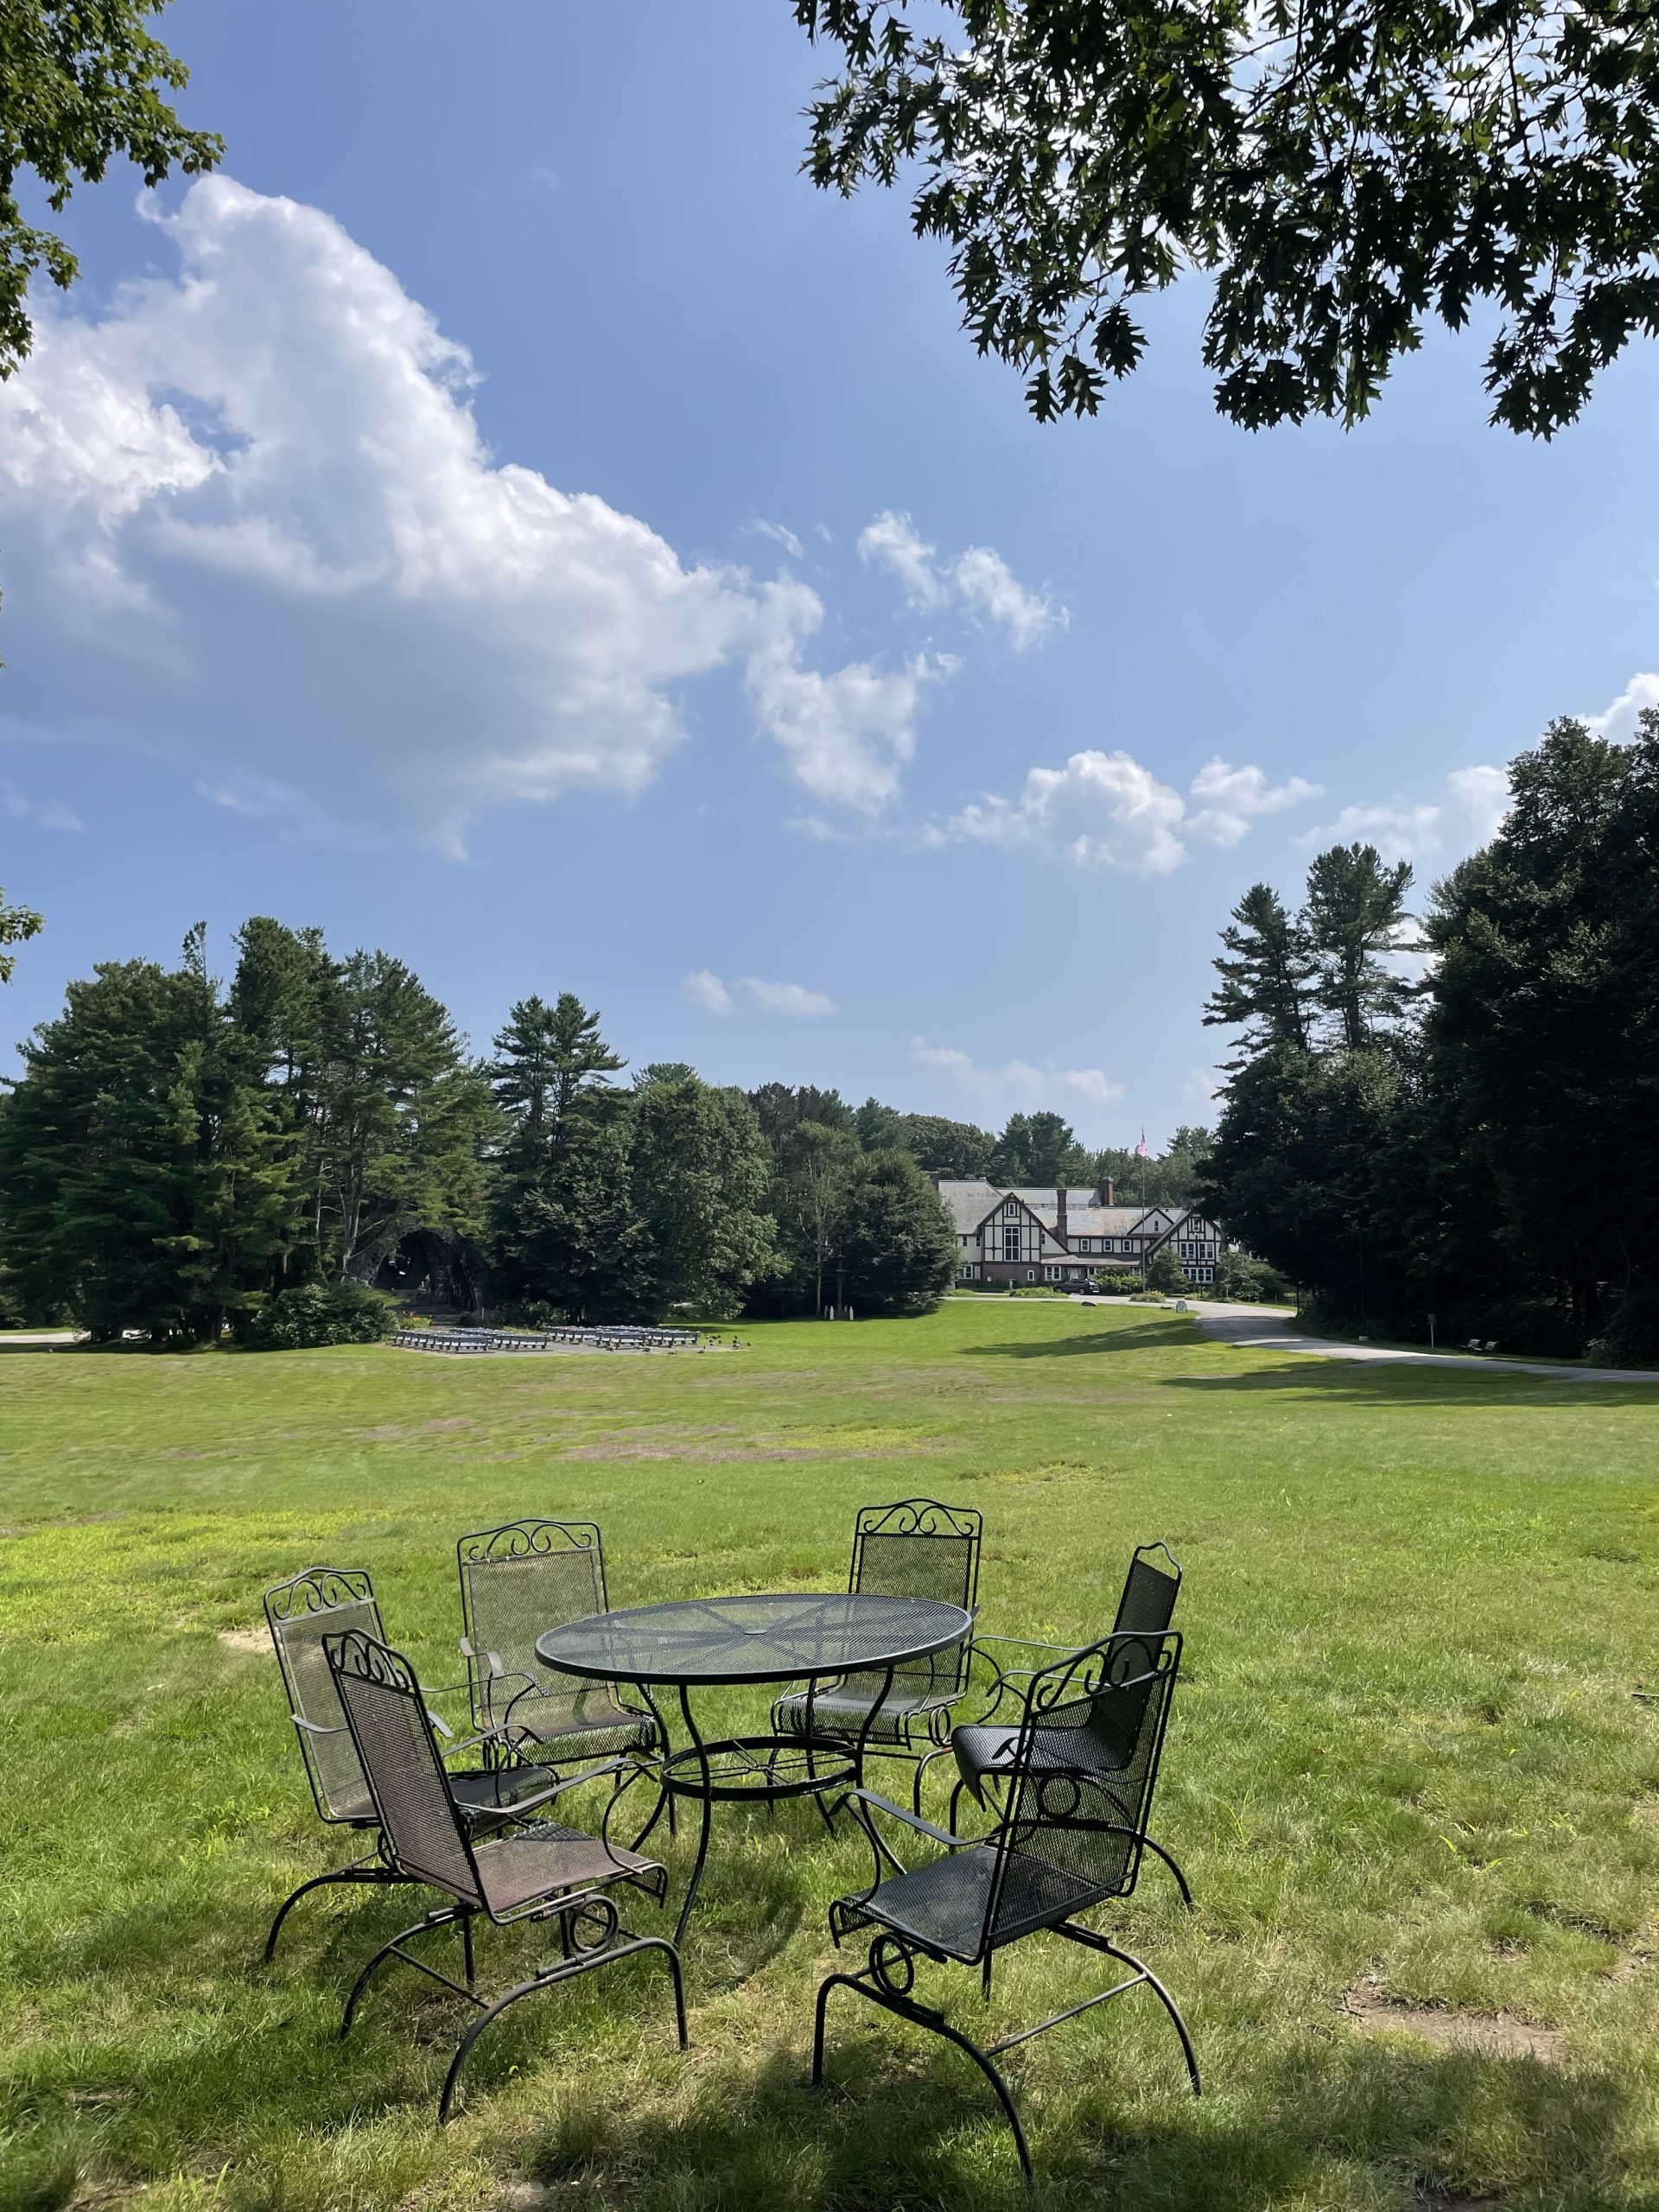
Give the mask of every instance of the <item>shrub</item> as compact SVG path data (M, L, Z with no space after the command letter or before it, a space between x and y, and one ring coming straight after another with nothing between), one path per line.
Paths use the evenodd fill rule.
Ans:
M1616 1308L1604 1334L1588 1346L1589 1356L1595 1363L1626 1367L1659 1368L1659 1289L1643 1287L1629 1292Z
M1173 1245L1166 1243L1153 1256L1147 1264L1146 1274L1147 1287L1159 1289L1176 1296L1185 1295L1189 1288L1188 1281L1180 1260Z
M1131 1302L1163 1304L1166 1302L1165 1292L1160 1288L1147 1287L1136 1290L1130 1294Z
M1238 1252L1224 1255L1217 1267L1213 1295L1238 1302L1286 1303L1289 1299L1289 1286L1282 1274L1268 1262Z
M307 1285L284 1290L251 1318L241 1333L245 1346L257 1351L308 1349L339 1344L378 1342L388 1335L394 1322L391 1300L359 1282L349 1279L329 1285Z
M1116 1267L1096 1270L1093 1278L1094 1287L1098 1294L1108 1295L1133 1295L1142 1288L1142 1280L1138 1268Z

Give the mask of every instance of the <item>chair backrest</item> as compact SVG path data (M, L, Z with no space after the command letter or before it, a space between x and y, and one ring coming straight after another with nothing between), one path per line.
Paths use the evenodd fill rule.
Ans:
M1128 1895L1135 1885L1181 1649L1179 1632L1115 1634L1041 1672L1033 1679L1014 1755L1007 1813L994 1840L998 1859L990 1890L984 1942L988 1948L1082 1910L1103 1897Z
M485 1902L469 1844L454 1801L418 1683L408 1662L375 1637L355 1628L325 1638L327 1661L388 1846L399 1869L475 1905Z
M587 1707L608 1701L604 1687L547 1667L536 1654L535 1639L543 1631L607 1610L601 1531L595 1524L527 1519L461 1537L457 1548L468 1681L475 1726L499 1726L517 1700L532 1704L543 1721L578 1724ZM538 1703L541 1699L556 1700L557 1709Z
M1114 1624L1114 1633L1128 1631L1157 1634L1170 1626L1184 1572L1166 1545L1160 1541L1137 1547L1132 1556ZM1154 1562L1154 1554L1161 1554L1168 1567L1161 1567Z
M356 1629L380 1640L384 1631L370 1577L364 1570L315 1567L264 1592L265 1613L319 1815L327 1821L371 1821L374 1817L374 1803L340 1703L323 1647L327 1636Z
M918 1498L862 1510L857 1514L849 1587L851 1592L936 1599L972 1611L976 1601L982 1522L977 1510L952 1508L931 1500ZM965 1682L971 1656L971 1639L894 1670L894 1694L929 1695L959 1692ZM879 1690L880 1677L869 1680Z

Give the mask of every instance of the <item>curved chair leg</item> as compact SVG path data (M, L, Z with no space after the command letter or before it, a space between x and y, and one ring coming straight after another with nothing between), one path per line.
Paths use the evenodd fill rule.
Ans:
M264 1963L270 1965L274 1957L280 1933L288 1914L302 1897L315 1891L329 1885L385 1885L404 1882L408 1878L376 1862L357 1861L349 1866L307 1880L292 1891L279 1908L271 1924L264 1952Z
M1035 2177L1024 2129L1006 2082L988 2056L966 2037L936 2013L894 1999L850 1975L831 1974L820 1986L817 2009L812 2081L815 2087L822 2084L827 2002L830 1991L837 1986L850 1989L881 2008L944 2037L970 2057L992 2085L1014 2138L1024 2177L1029 2186Z
M1099 1949L1132 1967L1142 1977L1166 2009L1179 2037L1193 2094L1202 2094L1199 2071L1191 2037L1182 2016L1171 1994L1157 1975L1142 1961L1100 1936L1093 1936L1089 1948Z
M453 2113L455 2094L464 2064L484 2029L521 1999L614 1961L647 1950L661 1951L667 1955L675 1999L679 2047L683 2050L688 2045L683 1977L676 1948L661 1937L634 1938L596 1955L582 1955L545 1969L514 1986L487 2005L468 2027L455 2051L447 2075L438 2108L439 2124L446 2124Z
M344 2040L349 2032L359 2001L373 1975L387 1959L400 1953L400 1946L410 1938L431 1929L449 1925L464 1916L458 1910L432 1914L402 1931L380 1948L361 1970L349 1994L339 2031L340 2039ZM408 1959L407 1962L419 1966L423 1972L431 1972L421 1962ZM470 1929L467 1932L468 1963L470 1968ZM434 1977L447 1981L448 1978L440 1975Z
M1187 1880L1179 1865L1170 1853L1149 1836L1143 1834L1141 1840L1145 1848L1151 1851L1164 1862L1174 1878L1184 1904L1189 1911L1193 1910L1193 1899Z

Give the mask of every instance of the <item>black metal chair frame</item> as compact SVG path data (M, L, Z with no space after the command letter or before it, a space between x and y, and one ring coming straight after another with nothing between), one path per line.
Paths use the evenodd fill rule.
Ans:
M540 1676L527 1667L508 1668L479 1629L474 1576L479 1570L535 1560L577 1555L586 1561L593 1577L594 1613L609 1611L601 1535L597 1524L529 1517L461 1537L456 1548L464 1631L459 1646L467 1667L467 1687L474 1726L481 1731L505 1726L523 1732L527 1744L545 1751L569 1745L571 1757L580 1758L582 1738L613 1736L618 1729L599 1723L590 1729L574 1728L543 1737L537 1728L536 1702L549 1694ZM660 1751L666 1735L647 1688L642 1690L647 1710L627 1707L616 1696L614 1685L580 1681L575 1689L587 1694L608 1693L619 1713L639 1728L642 1741L630 1749L642 1755ZM541 1763L556 1771L563 1762L543 1758ZM556 1624L549 1619L541 1621L543 1630Z
M265 1591L263 1604L317 1814L323 1822L374 1837L374 1847L343 1865L303 1881L282 1902L270 1927L264 1953L264 1964L272 1962L285 1918L302 1897L332 1886L388 1886L407 1881L388 1855L379 1817L343 1717L332 1726L307 1716L305 1690L296 1674L287 1634L290 1624L353 1611L366 1616L378 1639L385 1638L371 1577L365 1570L315 1566ZM485 1759L480 1770L451 1774L448 1780L464 1817L488 1823L511 1808L527 1810L550 1796L538 1771L524 1768L499 1730L450 1742L448 1757L476 1749ZM351 1750L351 1765L359 1792L341 1799L324 1765L324 1745L334 1751ZM423 1686L423 1696L440 1696L445 1692ZM448 1735L447 1725L430 1714L433 1725Z
M947 2040L974 2061L993 2088L1013 2133L1027 2183L1034 2178L1028 2142L1007 2082L994 2062L1000 2055L1143 1984L1153 1991L1177 2030L1194 2095L1202 2087L1191 2036L1170 1992L1147 1963L1076 1919L1076 1914L1131 1895L1136 1885L1180 1656L1179 1633L1115 1635L1035 1675L1026 1699L1006 1810L989 1838L963 1839L861 1789L848 1793L875 1856L875 1878L869 1889L832 1904L829 1927L836 1947L856 1929L874 1927L867 1964L858 1974L833 1973L821 1983L817 1999L812 2082L823 2083L828 1999L840 1987ZM1008 1944L1038 1932L1051 1932L1131 1968L1128 1977L1032 2026L982 2045L912 1995L918 1961L980 1967L983 1996L989 1999L995 1955ZM938 1917L925 1933L906 1916L903 1886L931 1873L928 1867L907 1871L874 1824L878 1812L957 1854L982 1854L983 1902L977 1926L961 1922L961 1941L948 1940ZM1099 1757L1115 1731L1096 1727L1120 1699L1134 1740L1120 1765ZM1052 1738L1075 1730L1084 1749L1069 1765L1056 1761ZM1093 1878L1054 1863L1092 1849L1103 1854ZM1118 1772L1134 1802L1122 1802L1110 1777ZM1055 1894L1046 1910L1039 1902L1044 1875Z
M815 1686L812 1713L805 1693L792 1692L774 1702L772 1730L780 1736L811 1729L823 1737L859 1740L861 1758L873 1757L905 1760L913 1764L912 1806L919 1815L923 1773L930 1758L947 1747L952 1711L966 1694L976 1649L972 1635L954 1649L929 1660L930 1678L939 1686L916 1703L885 1710L895 1688L893 1681L870 1693L868 1711L839 1714L824 1704L842 1684L836 1680ZM962 1590L950 1598L970 1614L976 1611L983 1518L976 1509L948 1506L936 1500L917 1497L858 1510L847 1588L855 1594L866 1586L871 1546L887 1539L938 1540L967 1548ZM938 1592L896 1591L886 1594L938 1596Z
M1120 1597L1112 1634L1134 1630L1154 1633L1168 1628L1185 1572L1166 1543L1160 1540L1135 1548ZM1003 1761L1012 1759L1019 1741L1020 1726L1012 1723L996 1731L1003 1739L995 1759L981 1762L969 1770L958 1746L950 1743L927 1755L923 1765L954 1751L962 1771L952 1790L946 1820L950 1831L957 1831L963 1791L969 1790L983 1804L986 1789L1008 1778ZM995 1673L985 1712L970 1726L976 1730L991 1726L1005 1695L1022 1702L1027 1692L1014 1685L1032 1681L1042 1669L1001 1665L988 1652L984 1655ZM1126 1618L1134 1612L1138 1573L1144 1575L1154 1554L1162 1552L1171 1571L1154 1570L1159 1580L1173 1585L1158 1618ZM1053 1655L1045 1664L1075 1655L1075 1647L1056 1645L1036 1639L982 1632L977 1643ZM1143 1844L1168 1867L1187 1910L1194 1907L1190 1885L1183 1869L1168 1850L1151 1836L1142 1836ZM920 1777L916 1796L919 1810Z
M504 1908L492 1905L479 1849L448 1789L429 1714L407 1660L359 1629L327 1638L327 1658L358 1753L375 1798L389 1856L403 1879L448 1892L453 1902L424 1916L381 1946L359 1972L346 2000L339 2034L347 2037L364 1993L380 1967L394 1958L466 1999L478 2012L461 2039L446 2075L437 2109L440 2124L450 2118L462 2070L483 2030L520 1999L628 1957L657 1951L665 1956L672 1984L679 2048L688 2044L683 1977L677 1948L660 1936L639 1936L624 1926L610 1887L630 1884L664 1903L668 1879L663 1866L613 1847L604 1830L614 1797L607 1804L600 1835L512 1817L518 1838L545 1846L550 1853L596 1845L615 1870L550 1880L543 1890L522 1892ZM481 1918L496 1926L555 1923L562 1955L492 1997L476 1988L474 1923ZM453 1926L462 1933L464 1980L459 1980L404 1948L416 1937ZM370 1732L374 1703L385 1713L388 1698L404 1701L404 1756ZM594 1778L591 1770L556 1784L550 1796ZM480 1847L486 1852L512 1840L505 1831Z

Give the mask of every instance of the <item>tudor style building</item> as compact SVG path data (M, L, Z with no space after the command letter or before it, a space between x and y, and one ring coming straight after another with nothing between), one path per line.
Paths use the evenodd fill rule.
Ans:
M1079 1281L1106 1268L1133 1268L1142 1272L1156 1251L1172 1246L1190 1282L1196 1286L1211 1284L1226 1243L1218 1226L1191 1208L1171 1205L1122 1206L1116 1205L1109 1179L1097 1190L1058 1187L1001 1189L988 1182L936 1179L936 1186L957 1231L959 1281L1020 1283Z

